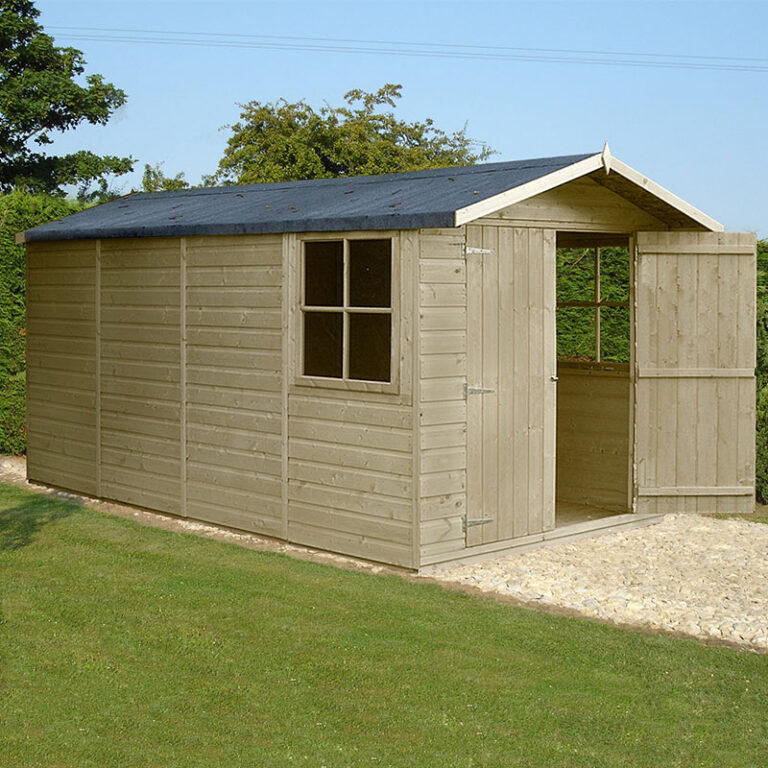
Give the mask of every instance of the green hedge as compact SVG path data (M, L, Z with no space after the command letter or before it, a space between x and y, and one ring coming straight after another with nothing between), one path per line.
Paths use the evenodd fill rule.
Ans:
M56 197L18 190L8 195L0 196L0 453L22 454L26 448L25 419L25 265L25 247L14 243L15 233L83 209L83 204Z

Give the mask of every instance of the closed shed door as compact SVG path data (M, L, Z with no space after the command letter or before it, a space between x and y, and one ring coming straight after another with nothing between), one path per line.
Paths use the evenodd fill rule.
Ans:
M467 381L467 444L468 448L466 546L472 546L519 537L554 528L554 512L556 373L555 344L555 234L552 230L490 226L467 227L467 331L468 338Z
M755 365L755 235L740 233L646 232L637 234L635 368L635 487L637 512L714 511L749 511L753 504L754 483Z

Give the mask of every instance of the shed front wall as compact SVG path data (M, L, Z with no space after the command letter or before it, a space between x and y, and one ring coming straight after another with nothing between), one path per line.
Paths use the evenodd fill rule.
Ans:
M291 292L296 285L300 244L295 237L278 235L31 243L28 247L28 474L32 480L85 494L238 528L352 555L405 566L414 565L413 437L412 432L412 305L415 238L397 235L400 295L398 388L395 394L302 386L297 383L298 356L296 319L289 310Z

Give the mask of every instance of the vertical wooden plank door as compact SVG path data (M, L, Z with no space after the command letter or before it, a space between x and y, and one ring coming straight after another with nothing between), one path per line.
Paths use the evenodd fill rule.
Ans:
M638 513L749 511L753 504L754 485L755 361L755 235L743 233L645 232L637 234L635 281L635 441L634 494Z
M475 225L467 227L467 492L466 543L468 547L503 541L554 528L556 371L555 342L555 232L546 229Z

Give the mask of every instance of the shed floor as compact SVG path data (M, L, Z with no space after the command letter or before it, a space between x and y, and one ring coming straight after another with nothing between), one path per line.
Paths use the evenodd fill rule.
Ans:
M585 522L597 520L618 515L623 513L608 510L593 506L557 500L555 511L555 528L561 528Z

